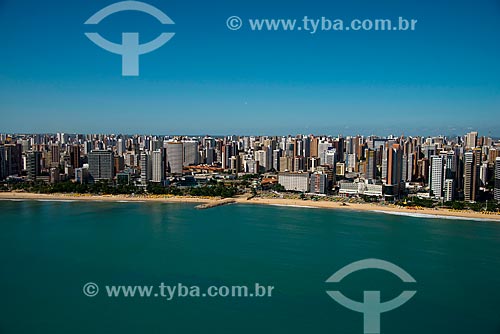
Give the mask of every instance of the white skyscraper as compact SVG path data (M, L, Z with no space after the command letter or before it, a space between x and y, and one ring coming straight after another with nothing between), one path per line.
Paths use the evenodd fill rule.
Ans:
M152 152L152 159L151 157L152 163L152 176L151 180L152 182L156 182L158 183L163 181L164 179L165 173L163 151L161 150L156 150Z
M435 197L442 197L443 188L444 166L444 159L442 156L434 155L431 156L430 175L430 189Z
M151 180L152 168L151 159L151 155L145 152L144 151L141 155L140 159L141 173L141 184L145 185L146 184Z

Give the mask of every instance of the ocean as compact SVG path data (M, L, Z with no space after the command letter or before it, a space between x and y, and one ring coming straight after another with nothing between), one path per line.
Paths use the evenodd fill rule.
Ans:
M341 291L347 298L363 303L364 291L380 291L382 302L391 300L407 289L417 292L412 298L399 307L380 314L380 333L500 333L500 226L497 222L433 218L322 209L234 204L196 211L195 204L62 201L6 201L0 201L0 333L327 333L364 333L363 313L344 307L328 295L327 291ZM205 291L210 287L273 287L271 295L257 297L180 295L168 299L160 293L157 286L162 285ZM404 282L393 273L378 269L366 269L351 273L337 283L326 283L329 277L345 266L364 259L376 259L390 262L407 272L416 282ZM110 296L107 289L113 286L152 286L157 296ZM88 283L95 284L99 289L84 290Z

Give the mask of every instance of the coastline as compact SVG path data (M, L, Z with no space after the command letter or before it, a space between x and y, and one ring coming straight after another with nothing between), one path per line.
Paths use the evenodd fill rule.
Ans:
M487 214L479 212L467 211L456 211L447 209L411 208L406 208L393 205L385 205L369 203L347 203L343 206L341 202L327 201L318 201L294 199L268 198L263 198L257 197L247 200L247 197L236 197L230 199L229 203L267 205L305 208L337 209L342 210L364 211L368 212L409 216L427 218L452 218L474 220L500 221L500 214ZM187 203L210 204L208 207L221 205L223 201L227 201L228 199L215 198L211 197L196 197L164 195L138 195L134 196L126 195L101 195L79 194L42 194L19 192L0 192L0 200L31 200L54 201L85 201L108 202L151 202L174 203Z

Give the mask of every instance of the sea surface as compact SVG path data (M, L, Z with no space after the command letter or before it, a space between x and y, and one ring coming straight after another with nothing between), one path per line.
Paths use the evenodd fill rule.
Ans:
M194 204L43 201L0 201L0 333L281 333L363 333L363 314L347 309L331 298L325 291L340 291L350 299L363 302L363 291L380 291L382 301L391 300L405 290L417 291L414 297L400 307L380 315L381 333L454 333L500 333L500 224L496 222L413 217L374 213L320 209L234 204L203 210L194 210ZM202 290L212 286L274 286L271 297L176 297L170 300L163 297L107 297L106 285L157 286L162 282L166 285L200 286ZM325 283L331 275L352 262L372 258L392 262L416 279L416 283L405 283L392 273L377 269L366 269L350 274L339 283ZM93 297L84 295L83 288L90 281L99 286L99 293Z

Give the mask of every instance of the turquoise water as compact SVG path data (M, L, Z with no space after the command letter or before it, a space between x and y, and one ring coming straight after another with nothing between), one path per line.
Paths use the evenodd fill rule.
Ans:
M338 333L363 333L363 315L342 307L326 294L325 290L337 290L361 302L364 290L379 290L384 301L394 298L403 290L413 289L419 292L401 308L382 314L381 333L500 333L500 223L416 218L375 213L265 206L231 205L205 210L195 210L192 204L0 201L0 333ZM161 283L206 286L215 285L274 285L273 297L267 298L178 298L168 301L163 298L106 297L104 285L157 285ZM338 284L324 283L328 277L348 263L367 258L376 258L389 261L401 267L418 281L410 286L391 274L380 270L365 270L351 275ZM102 288L96 297L90 298L83 294L82 287L86 282L95 282Z

